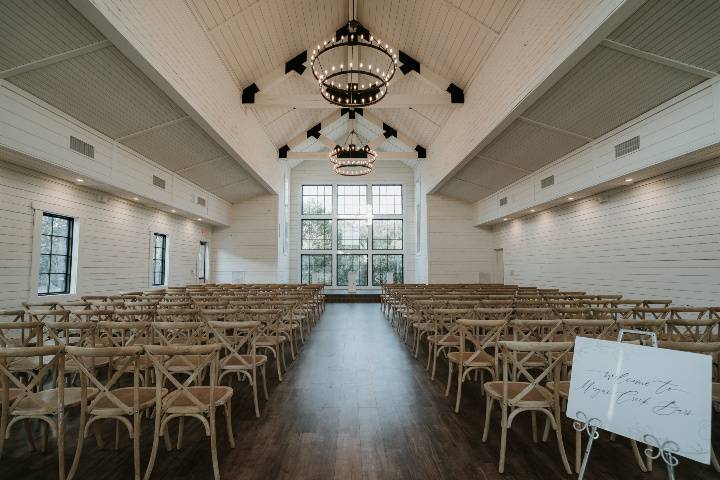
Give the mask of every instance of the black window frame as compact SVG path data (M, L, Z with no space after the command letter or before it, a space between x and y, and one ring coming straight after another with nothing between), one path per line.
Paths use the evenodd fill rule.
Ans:
M332 219L322 218L312 218L308 219L301 219L300 230L300 249L307 251L322 251L333 250L333 223ZM306 248L304 243L305 239L304 234L304 222L328 222L330 227L328 237L323 237L323 241L329 240L329 248Z
M400 284L404 283L404 254L400 253L381 253L377 254L372 254L372 286L382 286L382 283L376 283L376 261L375 263L376 257L379 258L385 257L387 267L387 257L393 256L400 257L401 265L400 273L401 277L399 281L396 275L394 279L394 284ZM382 273L386 273L389 269L385 268Z
M325 282L322 284L328 286L332 286L333 282L333 254L329 253L323 253L319 254L318 253L314 254L301 254L300 271L300 284L312 284L312 272L308 265L308 275L306 279L304 276L304 260L307 256L309 260L310 257L325 257L326 261L324 267L325 272L322 272L327 276L329 283ZM329 264L328 266L327 259L329 259Z
M340 281L340 273L341 257L365 257L365 279L364 283L361 283L362 276L360 271L358 271L358 283L355 285L359 287L364 286L368 286L369 284L368 275L369 277L369 267L368 263L369 259L369 255L366 253L353 253L349 254L336 254L336 286L348 286L348 282L342 283Z
M367 223L367 219L337 219L336 224L336 250L368 250L370 245L370 227ZM358 246L357 248L347 247L342 247L340 236L341 229L340 222L358 222L358 232L362 232L362 226L361 222L365 222L365 247ZM364 238L358 237L358 245L362 244L361 242Z
M152 280L152 286L161 286L166 285L167 281L166 275L167 275L166 261L167 255L167 234L157 233L153 233L153 247ZM161 269L160 268L161 283L156 283L157 275L155 267L157 261L160 261ZM157 239L162 238L163 240L161 248L157 246ZM161 258L158 260L158 249L161 253Z
M40 258L38 276L37 296L67 295L71 293L72 274L73 264L73 247L75 218L48 212L43 212L43 216L41 221L40 238ZM43 233L42 222L45 218L66 220L68 223L67 236L58 235L54 235L54 221L51 219L51 234L47 235ZM65 288L61 291L50 291L51 279L51 275L64 275L65 279ZM53 238L66 238L66 251L64 255L53 253ZM52 272L53 257L65 257L65 273ZM50 241L50 254L42 254L42 237L49 237ZM40 277L47 274L47 290L44 292L40 292ZM48 272L42 272L42 256L48 256Z
M380 218L376 219L374 218L372 222L372 250L381 250L396 251L404 249L404 223L403 219L397 218ZM400 238L382 238L376 239L376 228L375 226L376 222L400 222ZM400 240L400 248L389 248L390 242L395 241ZM376 240L381 241L379 240L386 241L386 248L376 247Z
M300 190L300 205L301 215L333 215L333 203L334 189L332 184L302 184ZM304 200L305 196L305 187L330 187L330 194L328 195L325 194L321 195L306 195L309 196L316 196L329 197L330 201L330 210L320 213L311 213L305 211L305 204ZM323 206L324 208L326 202L324 198Z
M371 207L373 215L392 215L399 216L404 215L404 186L401 184L372 184L371 186L370 193ZM389 187L391 186L400 188L400 212L388 213L376 212L374 198L375 200L375 195L374 191L375 187ZM386 195L378 194L378 197L396 197L396 195Z
M200 276L200 272L198 272L198 280L204 283L207 281L207 263L208 245L208 241L200 241L200 246L202 250L203 254L202 271L202 276Z

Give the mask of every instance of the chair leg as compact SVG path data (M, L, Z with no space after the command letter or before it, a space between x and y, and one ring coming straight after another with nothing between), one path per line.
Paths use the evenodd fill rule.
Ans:
M166 449L168 452L172 451L172 444L169 429L169 422L165 424L164 430L162 433ZM179 418L182 420L183 416Z
M482 442L486 442L488 436L491 418L491 413L493 404L493 400L491 396L486 393L486 404L485 421L482 439Z
M179 417L178 433L177 446L177 450L180 450L182 446L184 430L184 417Z
M256 369L253 369L251 383L253 384L251 385L253 392L253 396L256 419L260 417L259 405L258 401L257 386L257 374Z
M97 444L99 449L104 449L104 443L102 437L102 433L100 427L99 422L95 421L97 422L93 422L92 426L93 430L93 435Z
M537 418L536 411L531 411L531 426L533 442L538 444L538 435L537 422Z
M261 368L261 373L262 377L264 394L266 402L268 399L269 401L269 397L267 389L266 372L266 366L264 363Z
M568 461L564 447L564 442L563 444L561 429L559 411L553 421L554 425L553 426L555 430L558 444L558 447L560 451L562 461L567 473L570 475L573 473Z
M575 471L579 474L581 466L582 458L582 431L577 431L576 429L575 434Z
M235 449L235 443L232 425L232 413L231 398L225 404L225 409L226 427L229 443L231 448Z
M31 451L36 451L37 449L34 441L31 421L28 419L22 422L24 427L27 443ZM4 429L0 426L0 435L4 435ZM0 445L0 458L2 455L2 448Z
M74 477L78 467L82 452L84 444L84 433L86 422L86 410L85 405L83 402L81 405L77 444L74 458L67 476L67 480L72 480Z
M452 381L453 367L453 362L451 362L448 358L448 374L447 383L445 391L445 396L448 397Z
M153 444L151 450L150 458L148 462L144 476L143 475L144 480L149 480L152 473L157 455L160 434L161 416L160 412L156 408L155 414L155 418L153 436Z
M48 439L49 431L49 427L47 423L42 421L41 426L42 433L41 446L40 450L43 454L47 452Z
M275 358L277 370L278 378L281 383L282 380L281 363L280 354L281 350L279 346L278 344L278 346L274 352L275 354Z
M713 448L710 449L711 453L711 463L714 469L718 472L720 472L720 464Z
M507 415L507 406L501 403L501 409L502 413L501 418L501 439L500 450L499 467L498 469L499 473L504 473L505 459L506 455L507 439Z
M437 359L441 351L441 348L437 346L437 343L434 352L432 365L431 380L434 380L435 376L437 361Z
M118 450L119 449L120 435L120 424L119 420L115 420L115 441L114 450Z
M428 353L426 365L426 371L428 371L430 370L431 360L433 349L432 345L428 340Z
M211 406L209 410L209 414L210 434L212 463L214 476L214 480L220 480L220 474L217 456L216 432L215 417L215 407Z
M2 458L6 434L8 419L8 415L6 411L8 409L2 409L0 412L0 458ZM23 423L27 424L30 420L25 420Z
M456 398L455 413L459 413L459 411L461 400L463 377L464 371L463 373L462 363L460 363L458 368L457 381L457 391Z
M643 460L637 445L637 441L631 440L631 444L634 456L639 467L642 472L646 472L651 469L651 464L649 469Z

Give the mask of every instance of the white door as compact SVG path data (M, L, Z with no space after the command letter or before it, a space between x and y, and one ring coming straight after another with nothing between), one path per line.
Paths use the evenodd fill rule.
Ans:
M504 284L504 266L503 249L495 249L496 256L495 273L495 283Z

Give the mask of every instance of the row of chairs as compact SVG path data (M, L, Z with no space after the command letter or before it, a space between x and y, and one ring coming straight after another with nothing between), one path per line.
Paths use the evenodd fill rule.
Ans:
M116 428L116 449L119 429L124 426L133 442L134 478L149 478L154 468L161 436L168 450L172 448L168 427L170 421L178 420L177 448L181 447L185 418L194 418L201 422L211 444L214 478L219 479L215 421L217 408L224 409L229 445L235 447L231 415L233 380L246 381L252 389L255 413L259 418L258 381L261 376L264 396L267 401L266 365L274 358L279 382L286 367L285 347L289 344L293 359L297 353L297 345L293 346L294 332L310 333L324 307L320 286L257 288L250 294L247 288L185 289L182 295L154 294L126 294L123 299L93 298L84 299L85 305L27 304L23 310L0 311L0 334L0 406L0 456L6 438L16 424L25 424L29 446L35 448L29 422L35 420L44 424L43 449L47 442L47 432L52 431L57 437L59 478L66 479L66 467L64 461L66 412L79 409L78 439L73 462L67 474L68 479L76 476L85 438L91 430L102 448L102 437L98 429L100 421L114 421ZM153 445L144 474L140 465L140 431L145 417L153 418ZM96 304L110 301L123 302L114 309L98 308ZM169 303L182 303L188 300L192 304L167 308ZM205 300L221 296L234 297L222 300ZM246 302L242 307L232 302Z
M538 439L536 415L547 418L543 435L545 441L551 430L555 432L562 461L566 471L571 472L562 440L560 416L567 395L572 365L574 339L577 335L614 340L620 328L654 333L663 347L697 351L714 356L717 376L717 359L720 354L717 309L684 307L680 308L669 307L670 300L662 307L637 306L630 309L602 306L591 307L586 315L559 315L557 309L546 307L526 307L522 304L504 305L489 305L483 301L507 287L471 285L461 288L454 286L423 286L416 288L388 286L384 289L382 309L405 341L410 337L413 352L417 359L423 345L427 343L427 359L426 368L434 380L438 358L447 359L448 373L445 395L449 396L453 380L458 384L454 410L459 413L463 383L479 376L482 392L486 399L485 425L482 439L487 441L493 407L497 402L501 409L501 445L499 469L503 473L507 447L507 431L517 415L526 411L531 412L533 441ZM631 442L635 458L642 471L652 466L643 460L636 444ZM581 436L576 432L576 470L580 467ZM720 402L720 383L713 385L713 401ZM713 466L720 471L717 459L713 453ZM570 295L562 293L568 301L579 301ZM454 298L447 298L451 288ZM644 308L646 315L637 315ZM423 295L414 295L419 289Z

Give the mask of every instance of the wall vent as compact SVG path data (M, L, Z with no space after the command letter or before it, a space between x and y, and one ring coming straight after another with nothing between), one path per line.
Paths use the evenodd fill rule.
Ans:
M206 199L202 197L198 196L197 198L196 196L196 203L201 206L206 206Z
M70 148L78 153L90 158L94 158L94 146L79 139L73 136L70 136Z
M541 187L542 189L547 188L553 185L554 185L554 175L550 175L550 176L543 178L540 183L541 183Z
M618 144L614 146L615 152L615 158L617 159L640 150L640 142L639 135L628 140Z
M153 175L153 185L164 190L166 187L166 181L163 179L155 175Z
M499 204L500 206L504 206L507 205L508 201L508 198L506 197L502 197L501 199L500 197Z

